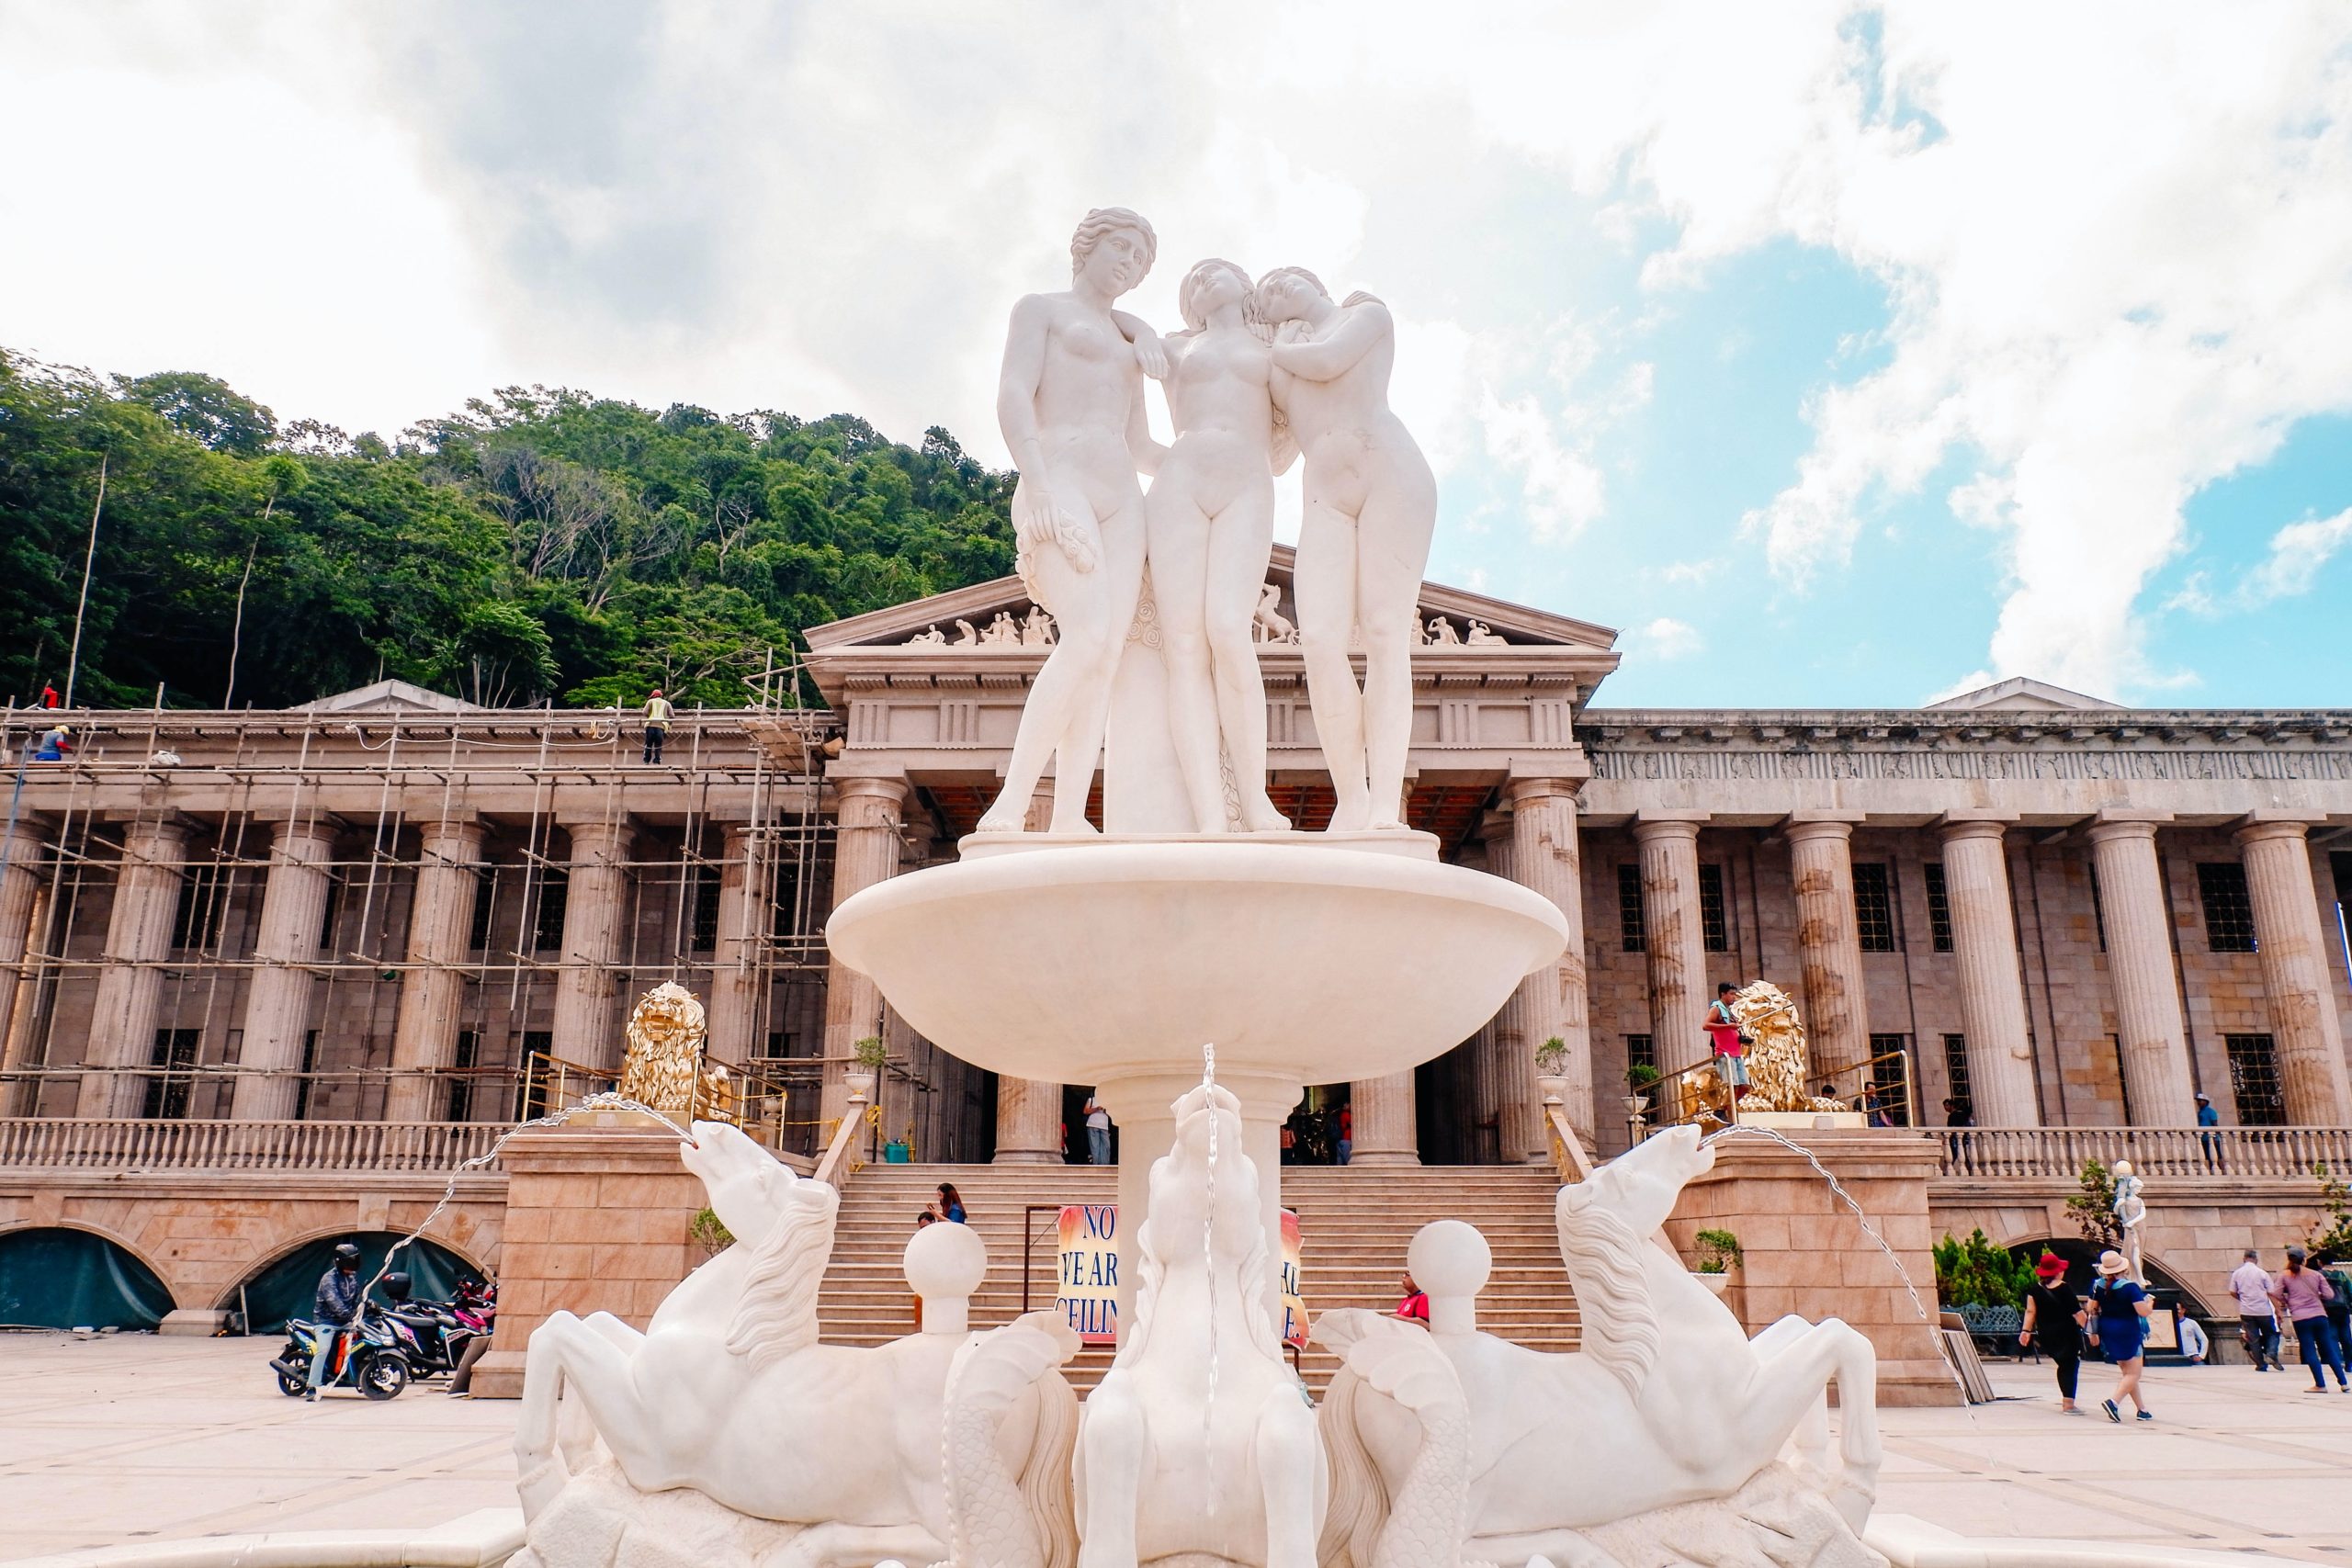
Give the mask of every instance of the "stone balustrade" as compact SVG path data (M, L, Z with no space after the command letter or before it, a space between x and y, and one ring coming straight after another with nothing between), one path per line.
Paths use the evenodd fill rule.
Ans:
M279 1121L0 1118L0 1168L293 1171L444 1172L487 1152L506 1128L489 1122L379 1122Z
M1964 1179L2042 1178L2076 1179L2089 1159L2108 1166L2128 1157L2142 1177L2238 1177L2312 1179L2314 1165L2324 1164L2339 1176L2352 1172L2352 1127L2158 1128L2133 1127L1932 1129L1942 1148L1941 1176Z

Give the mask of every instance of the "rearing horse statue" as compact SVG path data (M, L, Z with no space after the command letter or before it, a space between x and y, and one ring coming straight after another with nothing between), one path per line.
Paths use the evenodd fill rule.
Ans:
M1132 1321L1111 1370L1084 1404L1075 1472L1080 1543L1078 1568L1128 1568L1171 1558L1265 1568L1313 1568L1329 1483L1312 1412L1285 1364L1267 1308L1268 1255L1256 1167L1244 1153L1238 1100L1225 1089L1203 1086L1176 1101L1174 1147L1151 1168L1149 1215L1136 1234L1140 1260Z

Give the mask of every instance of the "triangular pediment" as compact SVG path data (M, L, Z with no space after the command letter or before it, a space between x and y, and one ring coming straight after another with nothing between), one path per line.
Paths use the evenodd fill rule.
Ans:
M810 628L805 633L812 654L908 645L962 647L992 650L1041 647L1042 625L1031 617L1035 607L1018 576L1006 577ZM1456 647L1486 650L1521 646L1606 653L1617 640L1615 630L1442 584L1424 581L1418 608L1424 646L1436 654ZM1267 625L1271 640L1284 640L1275 626L1295 620L1291 583L1295 551L1292 546L1273 546L1266 581L1279 591Z
M1924 705L1928 711L2013 711L2043 712L2118 710L2116 704L2025 677L2013 677L1993 684L1961 693Z

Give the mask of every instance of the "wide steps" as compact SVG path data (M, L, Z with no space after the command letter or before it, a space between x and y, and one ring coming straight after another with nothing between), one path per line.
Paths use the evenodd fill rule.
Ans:
M1478 1304L1483 1329L1537 1349L1565 1352L1577 1348L1577 1313L1559 1256L1553 1210L1558 1185L1549 1171L1525 1167L1284 1167L1282 1171L1283 1201L1301 1214L1301 1289L1310 1314L1347 1306L1390 1312L1397 1303L1407 1246L1419 1227L1441 1217L1464 1220L1481 1229L1494 1254L1494 1271ZM1057 1228L1048 1206L1115 1201L1116 1171L1087 1166L873 1166L857 1172L846 1184L832 1258L819 1300L820 1322L828 1343L877 1345L913 1330L915 1307L899 1266L903 1249L939 1181L954 1182L989 1255L989 1273L970 1303L972 1326L985 1329L1011 1320L1023 1309L1023 1228L1030 1243L1027 1307L1049 1311L1054 1298ZM1081 1393L1092 1388L1109 1368L1112 1348L1089 1346L1063 1371ZM1318 1394L1340 1364L1331 1353L1311 1345L1297 1354L1295 1364Z

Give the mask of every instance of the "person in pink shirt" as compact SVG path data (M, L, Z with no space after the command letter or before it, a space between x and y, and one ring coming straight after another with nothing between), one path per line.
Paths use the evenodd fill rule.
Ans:
M2327 1303L2334 1299L2334 1291L2323 1273L2306 1267L2306 1250L2299 1247L2288 1248L2286 1269L2272 1280L2272 1300L2292 1323L2298 1342L2300 1358L2313 1377L2313 1392L2327 1392L2322 1366L2334 1371L2339 1392L2352 1392L2352 1384L2347 1383L2345 1363L2327 1316Z
M2256 1251L2248 1249L2241 1265L2231 1276L2228 1284L2240 1310L2242 1339L2257 1372L2284 1369L2278 1354L2280 1336L2275 1306L2271 1299L2271 1277L2259 1265Z

